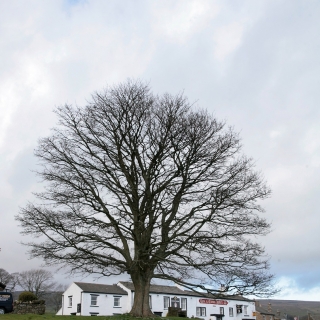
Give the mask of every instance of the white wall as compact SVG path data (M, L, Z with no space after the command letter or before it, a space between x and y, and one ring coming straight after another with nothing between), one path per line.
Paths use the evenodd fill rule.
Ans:
M83 293L82 298L81 315L90 315L96 313L99 315L106 315L121 314L131 311L126 308L128 298L127 296L123 296L116 294L94 293ZM93 295L97 296L97 306L91 306L91 296ZM120 307L114 307L114 297L120 297Z
M125 291L128 293L126 300L125 298L123 302L123 306L127 311L125 312L130 312L133 304L134 294L131 290L126 287L119 282L117 285Z
M129 294L127 295L123 295L104 293L83 293L81 289L74 283L63 293L63 303L62 310L57 314L69 315L77 312L77 304L81 302L81 315L86 315L88 316L94 313L101 315L106 315L121 314L130 312L132 306L134 294L128 289L120 284L117 284ZM206 316L199 316L206 320L216 320L216 316L210 316L210 314L220 314L220 307L224 307L224 315L223 320L237 320L256 319L253 315L255 311L255 302L237 300L217 299L219 301L225 301L226 305L209 303L207 302L212 302L212 299L202 300L205 298L198 296L163 294L151 293L151 310L154 312L161 312L164 318L167 314L169 309L164 309L164 296L170 297L170 302L169 307L171 304L171 298L176 297L180 299L180 308L181 306L181 298L187 298L187 317L197 316L197 307L205 308L206 312ZM121 303L119 307L114 307L114 297L119 295ZM91 306L91 295L97 295L97 306ZM247 306L247 312L245 315L245 308L242 306L242 313L237 313L236 305L240 305ZM72 296L72 306L68 307L69 296ZM233 316L229 316L229 308L233 308Z
M126 313L130 311L131 307L128 308L128 296L124 295L99 293L88 293L84 292L73 282L69 287L64 293L62 297L63 301L62 303L62 307L56 315L69 315L73 313L89 316L96 313L99 315L109 315ZM114 307L114 296L120 297L120 307ZM91 296L93 295L97 296L97 305L92 307L91 303ZM81 303L81 313L77 313L77 304ZM69 297L72 297L72 305L73 306L69 307Z
M62 297L62 303L61 314L64 315L69 315L77 312L77 304L82 302L81 301L81 289L74 283L72 283L64 293ZM70 308L69 305L69 297L72 297L72 305Z
M206 308L206 316L201 316L201 318L214 320L217 318L214 316L210 316L210 314L220 314L220 308L222 307L224 310L224 315L223 320L232 320L253 319L257 319L253 315L255 311L255 303L246 301L236 300L218 299L216 300L225 301L228 303L224 305L205 303L201 303L203 298L196 297L192 297L188 302L188 311L187 316L189 317L196 316L196 308L199 307ZM236 305L242 305L242 313L237 313ZM233 316L229 316L229 308L233 308ZM246 314L244 306L246 306L247 312Z
M217 318L214 316L210 316L210 314L220 314L220 307L224 307L224 315L223 320L233 320L252 319L256 319L253 315L255 311L255 303L246 301L237 300L217 299L220 301L222 300L227 302L227 305L222 305L207 303L203 303L203 297L193 297L180 295L176 295L176 297L180 299L180 308L181 306L181 298L187 298L187 317L191 318L192 316L197 317L197 307L206 308L206 316L199 316L202 318L208 320L214 320ZM165 294L150 294L152 302L152 308L151 308L153 312L162 312L162 316L166 316L168 312L168 309L164 309L164 296L170 297L170 301L175 295ZM247 312L248 313L244 314L245 307L242 308L242 313L237 313L236 305L240 305L247 306ZM229 316L229 308L233 308L233 316Z

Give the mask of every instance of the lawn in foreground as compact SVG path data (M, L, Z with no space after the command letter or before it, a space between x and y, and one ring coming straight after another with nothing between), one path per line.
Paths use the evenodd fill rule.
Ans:
M84 319L88 320L89 316L72 316L70 315L58 316L54 314L46 314L42 315L32 314L13 314L7 313L9 314L0 315L0 320L68 320L66 319L71 320L71 319L78 320ZM97 320L142 320L140 319L147 320L159 320L163 319L168 320L180 320L185 319L187 318L175 317L168 317L162 318L157 316L145 318L139 318L133 317L129 315L123 314L124 315L110 316L99 316L98 315Z

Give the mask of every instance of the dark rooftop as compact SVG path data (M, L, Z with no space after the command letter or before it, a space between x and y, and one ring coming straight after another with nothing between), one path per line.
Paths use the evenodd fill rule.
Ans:
M127 292L115 284L113 285L101 284L87 283L79 282L75 282L75 284L79 287L85 292L100 293L119 294L123 295L127 295Z
M175 286L157 285L150 284L150 293L160 293L169 294L186 295L185 291ZM120 281L120 283L130 290L133 291L134 291L134 286L132 282L126 282Z
M204 297L212 299L226 299L231 300L250 301L254 301L246 298L238 295L236 296L220 294L214 294L210 293L193 291L189 290L185 290L181 289L176 286L172 286L160 285L151 284L150 287L150 293L156 293L169 294L180 295L195 296ZM134 286L132 282L126 282L120 281L120 283L130 290L134 292Z

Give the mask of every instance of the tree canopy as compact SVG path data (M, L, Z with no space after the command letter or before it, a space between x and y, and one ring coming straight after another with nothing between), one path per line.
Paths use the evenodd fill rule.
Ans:
M16 286L17 282L17 273L11 273L11 274L4 269L2 268L0 268L0 288L1 286L4 290L5 288L8 290L14 290ZM0 290L1 292L1 288Z
M223 284L226 292L230 294L238 293L268 295L273 291L271 284L272 276L268 272L268 260L262 246L255 241L255 237L269 233L270 224L257 214L263 211L259 202L270 195L270 191L260 174L254 170L253 160L242 155L240 140L238 134L203 109L193 107L183 94L174 95L166 94L159 96L152 94L149 86L139 81L131 80L95 93L84 107L65 105L55 109L60 123L53 130L51 136L41 139L35 153L42 166L38 173L45 183L45 190L37 195L39 203L29 203L17 217L25 233L40 238L30 243L32 257L42 257L47 264L64 264L74 272L95 273L106 276L129 273L135 287L135 296L132 314L149 315L149 287L151 279L170 280L191 289L209 289L213 292Z

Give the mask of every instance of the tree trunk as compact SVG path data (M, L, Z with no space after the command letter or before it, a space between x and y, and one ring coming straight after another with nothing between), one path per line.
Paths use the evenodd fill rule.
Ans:
M148 317L152 315L154 315L153 314L150 308L149 298L150 284L151 278L147 274L143 274L139 273L138 275L132 275L132 279L135 289L134 300L132 308L130 314L137 317Z

